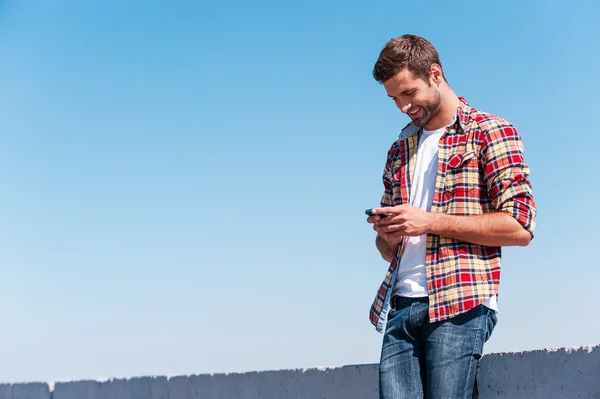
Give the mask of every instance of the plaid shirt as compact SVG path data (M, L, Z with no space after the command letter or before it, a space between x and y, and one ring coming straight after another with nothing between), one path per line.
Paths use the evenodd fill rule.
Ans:
M505 212L513 217L534 236L536 208L528 178L529 169L524 160L524 148L519 134L515 127L501 118L470 107L461 96L455 122L447 128L439 143L438 150L438 169L431 212L443 213L451 215L478 215L496 212ZM426 252L426 272L429 301L429 321L434 322L446 320L471 309L499 292L501 248L477 245L428 233ZM404 129L389 151L383 175L384 193L381 202L381 207L408 204L419 140L423 130L410 122ZM370 311L370 320L382 333L389 306L389 301L396 273L403 251L401 242L397 255L391 263Z

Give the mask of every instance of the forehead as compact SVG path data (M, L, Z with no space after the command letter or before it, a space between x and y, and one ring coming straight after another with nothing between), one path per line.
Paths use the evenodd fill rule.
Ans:
M402 92L414 89L426 84L422 79L416 78L412 72L408 70L405 66L403 69L391 78L384 82L383 84L389 96L399 96Z

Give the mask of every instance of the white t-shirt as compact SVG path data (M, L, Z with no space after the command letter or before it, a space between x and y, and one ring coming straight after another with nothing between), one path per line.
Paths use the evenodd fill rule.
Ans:
M440 139L447 128L443 127L432 131L423 129L418 148L410 194L410 204L423 210L429 212L432 205L438 169L438 147ZM404 238L403 247L403 254L397 272L393 289L392 296L397 295L408 297L424 297L428 295L426 272L426 254L427 234L419 236ZM497 311L497 299L495 295L482 304Z

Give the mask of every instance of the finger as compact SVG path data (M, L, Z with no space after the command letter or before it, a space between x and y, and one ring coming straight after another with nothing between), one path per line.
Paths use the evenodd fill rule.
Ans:
M383 233L384 233L382 229L382 226L380 226L376 223L374 224L373 225L373 230L375 230L378 234Z
M376 231L378 235L383 235L391 233L385 229L385 227L380 225L377 223L376 222L373 226L373 230L375 230Z
M394 233L382 233L378 235L383 238L387 243L391 245L395 245L402 241L403 237L403 235L402 234Z
M389 224L390 215L382 215L377 217L380 219L376 222L382 225Z
M402 224L390 224L392 225L379 226L380 228L379 230L385 233L394 233L398 232L399 233L404 234L406 229L404 225Z
M390 233L392 234L387 234L389 242L392 242L397 243L403 240L404 235L400 233Z
M406 217L404 215L400 214L395 214L397 215L390 215L387 217L381 219L378 223L383 226L385 226L395 224L400 224L405 222L406 221Z
M390 243L390 239L389 234L383 233L385 232L378 232L378 235L382 238L387 242Z
M399 224L384 226L378 223L377 223L373 225L373 229L380 235L398 235L402 236L406 235L406 226L402 224Z
M379 208L373 208L371 212L373 213L371 214L389 215L394 214L394 208L396 207L381 207Z
M374 223L378 222L381 218L381 216L375 215L367 217L367 222L370 223Z
M397 215L403 213L408 205L402 204L403 205L398 205L389 207L385 207L373 208L372 211L373 215L374 214Z

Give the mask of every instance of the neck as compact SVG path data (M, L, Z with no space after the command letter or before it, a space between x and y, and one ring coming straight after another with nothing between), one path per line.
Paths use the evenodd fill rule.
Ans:
M440 89L440 93L441 97L440 106L438 113L424 128L427 130L433 130L445 127L449 125L455 117L460 100L448 85L444 84Z

